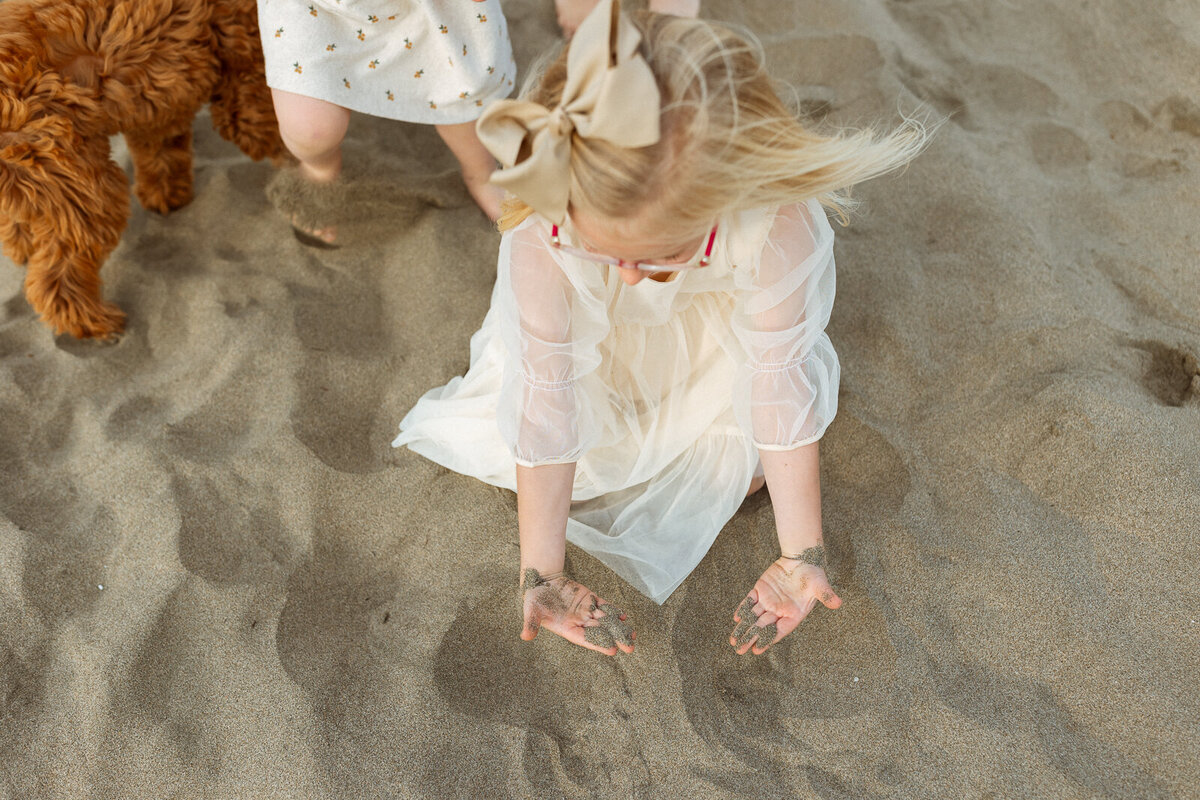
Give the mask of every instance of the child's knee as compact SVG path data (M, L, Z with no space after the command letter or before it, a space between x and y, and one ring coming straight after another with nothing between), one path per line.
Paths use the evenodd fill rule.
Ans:
M348 128L350 112L345 108L323 101L273 90L276 113L282 137L296 156L320 155L337 147L344 138Z

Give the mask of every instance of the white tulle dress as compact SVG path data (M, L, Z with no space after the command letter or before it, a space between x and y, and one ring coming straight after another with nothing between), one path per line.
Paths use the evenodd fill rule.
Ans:
M469 372L426 394L403 419L394 446L406 446L440 464L494 485L515 490L515 466L577 462L567 539L596 557L652 600L661 604L692 570L741 503L759 465L758 450L789 450L818 440L836 413L839 363L825 331L835 295L833 233L820 203L744 212L719 219L711 263L661 282L648 279L629 287L614 269L578 259L550 247L550 224L535 214L502 238L490 311L471 340ZM559 231L571 243L569 224Z

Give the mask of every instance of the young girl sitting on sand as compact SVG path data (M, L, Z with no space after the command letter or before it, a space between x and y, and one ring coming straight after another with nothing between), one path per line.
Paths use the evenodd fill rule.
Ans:
M487 318L472 340L468 374L426 394L406 416L396 441L456 471L517 491L525 640L543 626L573 642L610 655L633 650L633 631L624 614L563 572L567 537L658 603L663 601L693 569L747 494L767 483L773 503L781 554L762 574L737 609L730 641L739 653L760 653L793 630L819 601L831 609L842 604L828 583L822 535L817 443L836 412L839 364L825 331L834 296L833 234L823 207L842 214L849 204L845 188L905 164L924 146L926 130L912 121L890 134L818 135L800 124L775 95L757 43L718 24L651 13L628 18L606 0L580 25L566 53L549 66L525 101L498 101L479 119L479 137L504 166L492 179L514 195L502 217L498 277Z
M494 221L499 214L503 192L487 181L496 164L475 133L474 124L488 101L511 94L516 70L500 0L258 0L259 22L269 84L283 141L299 163L297 169L284 172L271 189L272 198L289 216L300 240L316 246L333 245L337 231L333 221L341 201L335 184L342 171L341 144L347 132L351 110L407 122L433 124L460 164L464 183L479 206Z

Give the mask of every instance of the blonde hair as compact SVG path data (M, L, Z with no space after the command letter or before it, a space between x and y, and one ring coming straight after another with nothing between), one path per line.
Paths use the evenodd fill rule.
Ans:
M844 223L854 203L846 192L852 185L901 167L917 155L927 142L931 131L917 119L908 118L894 131L882 135L871 129L831 135L817 133L804 126L780 99L764 67L764 52L753 34L708 21L639 12L629 15L644 36L640 48L656 77L661 95L661 141L646 148L625 148L572 134L570 206L596 217L622 219L649 209L653 218L672 225L702 227L724 213L748 208L771 207L816 198ZM526 96L550 109L558 104L566 78L565 50L547 66ZM498 224L502 231L513 228L532 213L526 203L509 196Z

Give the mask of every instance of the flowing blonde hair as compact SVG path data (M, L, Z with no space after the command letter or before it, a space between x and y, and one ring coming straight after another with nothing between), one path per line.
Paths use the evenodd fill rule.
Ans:
M827 136L808 129L782 102L765 70L763 47L751 33L712 22L637 11L629 16L642 33L641 51L655 75L661 95L661 140L644 148L625 148L572 133L570 172L571 207L594 217L621 219L649 210L652 221L700 229L722 214L743 209L778 206L816 198L844 223L854 203L846 192L854 184L900 168L917 155L927 142L931 131L918 120L910 118L889 134L867 129ZM566 79L566 50L548 64L526 95L549 109L558 105ZM515 227L533 211L517 197L507 197L499 224L501 232Z

